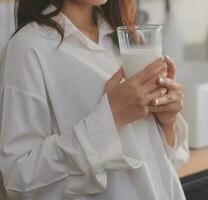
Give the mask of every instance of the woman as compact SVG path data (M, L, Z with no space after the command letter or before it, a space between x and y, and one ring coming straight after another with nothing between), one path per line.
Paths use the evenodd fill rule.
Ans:
M131 26L135 24L136 14L136 4L134 0L18 0L17 19L18 28L16 33L8 43L2 62L1 92L2 96L1 109L0 166L7 195L6 199L70 200L68 199L85 200L180 200L185 199L180 183L172 164L179 167L188 160L187 127L179 113L182 108L182 91L181 86L173 80L175 75L175 66L172 60L168 57L158 59L143 70L127 80L125 80L121 67L118 48L115 41L115 30L117 26L124 25Z

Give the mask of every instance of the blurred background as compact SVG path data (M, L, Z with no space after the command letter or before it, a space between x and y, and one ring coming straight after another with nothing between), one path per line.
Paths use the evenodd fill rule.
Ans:
M151 23L155 24L159 23L164 25L164 51L174 58L175 60L180 61L183 59L187 61L193 60L194 61L208 61L208 14L207 10L208 6L208 0L141 0L137 0L139 7L139 23ZM13 14L13 0L0 0L0 23L1 27L0 32L0 48L2 47L14 29Z
M13 9L14 11L13 1L7 0L0 0L0 49L4 46L9 37L14 30Z
M190 161L186 167L178 172L184 187L188 200L208 200L208 113L208 11L207 13L208 4L208 0L137 0L138 4L138 22L141 24L163 24L163 53L168 55L174 59L177 65L177 79L184 87L185 94L183 115L189 125L190 134L189 139L189 144L192 151ZM14 10L13 0L0 0L0 50L2 49L13 32L14 30L13 10Z

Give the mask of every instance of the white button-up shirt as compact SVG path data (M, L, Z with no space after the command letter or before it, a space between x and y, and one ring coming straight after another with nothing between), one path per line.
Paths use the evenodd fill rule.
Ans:
M71 21L61 12L55 19L64 26L65 31L64 42L57 48L61 38L53 29L42 26L34 22L27 25L14 36L8 43L2 54L0 73L0 90L1 94L0 109L1 124L0 141L0 169L3 179L4 188L7 194L3 199L10 200L102 200L185 200L181 185L173 166L179 167L185 163L189 156L187 141L187 126L182 117L178 115L176 126L177 140L174 148L169 147L161 129L151 114L145 119L140 119L126 125L118 132L116 128L106 93L104 88L106 82L121 66L118 47L114 44L111 37L112 29L108 23L100 16L98 21L99 29L99 45L93 42L75 27Z

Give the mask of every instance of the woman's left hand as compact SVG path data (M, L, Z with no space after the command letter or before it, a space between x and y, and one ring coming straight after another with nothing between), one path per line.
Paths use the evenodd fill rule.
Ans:
M161 77L159 80L159 84L163 87L167 89L167 93L163 96L160 98L155 99L153 103L153 106L149 107L149 111L155 114L155 115L159 122L162 127L175 125L174 124L176 120L177 113L178 113L182 110L183 106L183 89L181 85L174 81L175 77L175 71L176 67L173 61L168 57L166 57L165 60L168 66L168 76L163 78Z

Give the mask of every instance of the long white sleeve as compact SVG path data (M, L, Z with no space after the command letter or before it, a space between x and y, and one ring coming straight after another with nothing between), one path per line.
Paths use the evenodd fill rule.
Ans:
M129 169L138 169L142 163L138 160L124 156L122 152L120 140L115 125L106 93L104 93L99 102L89 115L78 121L67 131L57 134L53 134L51 115L51 111L47 99L44 98L44 90L41 86L42 82L39 63L34 53L31 49L27 51L19 52L13 57L13 49L9 47L4 65L5 70L1 70L3 75L2 82L0 87L1 99L0 103L1 107L0 158L0 170L3 176L5 186L8 191L15 191L24 192L33 190L53 183L68 177L79 177L77 182L73 179L72 183L68 184L68 191L75 194L79 192L90 193L95 193L100 192L106 188L107 181L106 170ZM87 181L80 181L80 175L85 179L88 177Z

